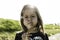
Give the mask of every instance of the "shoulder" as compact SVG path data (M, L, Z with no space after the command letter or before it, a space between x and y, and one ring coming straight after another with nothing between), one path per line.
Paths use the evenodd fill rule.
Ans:
M25 32L21 31L17 31L19 32L16 32L16 36L23 36L21 35Z
M22 35L23 33L23 31L18 31L17 30L16 35Z
M20 31L16 33L15 40L23 39L22 38L22 34L25 32L22 31Z

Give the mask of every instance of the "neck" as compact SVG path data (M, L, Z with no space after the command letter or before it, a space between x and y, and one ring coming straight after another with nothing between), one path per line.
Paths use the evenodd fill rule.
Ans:
M36 27L30 29L26 32L29 33L36 33L38 31Z

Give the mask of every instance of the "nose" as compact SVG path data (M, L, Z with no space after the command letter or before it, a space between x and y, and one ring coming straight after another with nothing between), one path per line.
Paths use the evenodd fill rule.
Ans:
M32 18L30 16L28 19L29 22L32 22Z

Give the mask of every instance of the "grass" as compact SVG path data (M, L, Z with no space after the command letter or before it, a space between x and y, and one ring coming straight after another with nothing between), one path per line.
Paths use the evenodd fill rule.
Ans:
M0 32L0 40L14 40L15 38L15 32L9 33L11 32Z
M44 30L45 28L45 31L48 35L49 36L53 35L57 33L60 33L60 26L56 25L52 25L54 24L50 25L45 25Z

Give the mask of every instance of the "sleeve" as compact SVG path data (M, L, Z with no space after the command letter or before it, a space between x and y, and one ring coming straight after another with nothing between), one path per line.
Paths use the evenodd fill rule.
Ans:
M17 33L15 37L15 40L22 40L21 36L22 34Z

